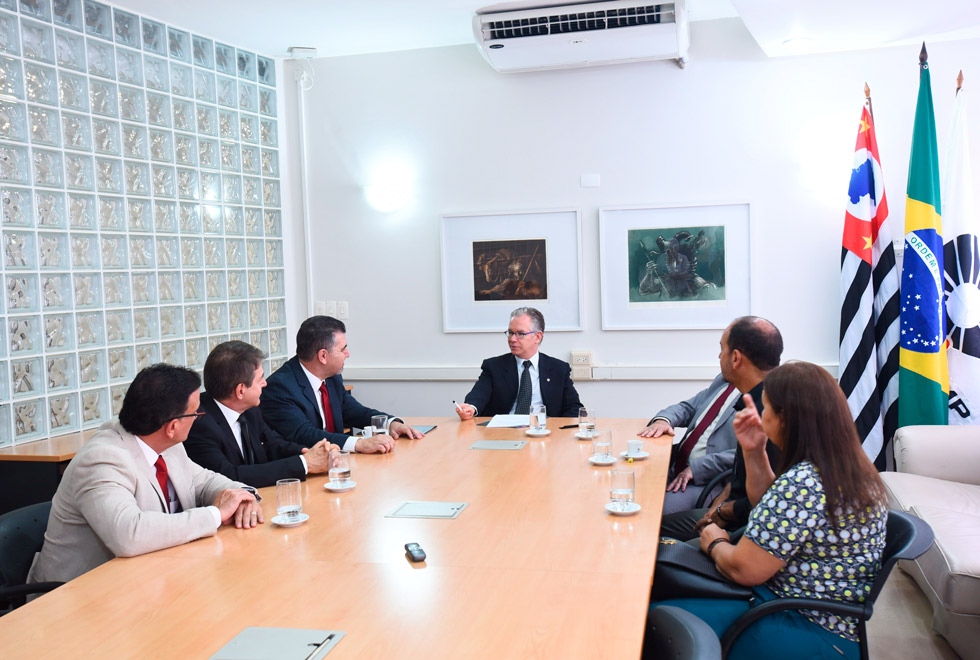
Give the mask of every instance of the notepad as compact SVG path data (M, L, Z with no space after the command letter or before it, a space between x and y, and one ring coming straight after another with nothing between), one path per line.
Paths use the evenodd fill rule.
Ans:
M402 504L384 517L391 518L432 518L455 519L468 503L462 502L408 501Z
M411 427L425 434L429 433L436 428L436 425L414 425Z
M346 633L342 631L326 630L261 627L246 627L208 660L318 660L327 655Z
M528 442L523 440L517 441L505 441L481 440L472 444L468 449L493 450L521 450Z

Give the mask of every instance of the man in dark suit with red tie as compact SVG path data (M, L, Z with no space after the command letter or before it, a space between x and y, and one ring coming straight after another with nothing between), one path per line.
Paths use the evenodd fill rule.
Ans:
M190 459L205 468L255 487L271 486L279 479L292 478L305 479L307 474L327 473L331 460L330 451L338 448L323 439L310 448L283 439L266 425L259 407L262 390L266 385L262 363L266 356L257 348L242 341L229 341L215 346L204 364L204 384L207 391L201 394L199 412L204 413L191 429L184 446Z
M750 394L758 410L762 402L763 381L767 373L779 365L784 344L779 330L769 321L760 317L747 316L738 318L727 327L721 338L719 358L722 379L733 386L741 395ZM749 499L745 488L746 470L740 445L734 449L734 471L732 480L706 509L690 509L663 516L660 535L682 540L689 540L697 537L703 527L709 523L715 523L724 529L735 530L745 525L753 504ZM778 447L770 441L766 444L770 465L778 465L780 455ZM733 408L738 411L745 406L740 395ZM716 394L714 406L720 398L724 399L724 390ZM675 452L675 460L681 452ZM688 466L684 465L678 473ZM654 419L652 425L659 421Z
M343 433L345 426L362 428L371 425L371 416L388 414L361 404L345 389L341 372L349 354L344 323L329 316L313 316L302 323L296 337L297 354L270 376L261 400L261 409L266 422L287 440L310 448L324 439L346 450L362 453L383 453L395 450L394 439L401 436L411 439L421 438L424 434L403 422L400 418L388 416L388 424L371 437L352 437Z

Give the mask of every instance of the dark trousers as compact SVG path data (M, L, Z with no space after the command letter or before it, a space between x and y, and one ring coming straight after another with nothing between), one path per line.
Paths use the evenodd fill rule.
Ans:
M698 537L698 535L694 530L695 526L707 512L708 508L698 508L669 514L663 517L660 532L660 536L672 538L683 541L687 541Z

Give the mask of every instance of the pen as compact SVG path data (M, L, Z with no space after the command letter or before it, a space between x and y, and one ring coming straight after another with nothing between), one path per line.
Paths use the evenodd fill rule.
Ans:
M316 647L309 653L304 660L309 660L323 648L327 644L333 639L335 635L334 633L330 633L323 641L317 644L313 643L307 645Z
M559 429L565 429L578 428L579 424L570 424L568 425L564 425L559 427Z
M462 410L458 403L454 400L452 400L452 402L454 405L457 411L462 412Z

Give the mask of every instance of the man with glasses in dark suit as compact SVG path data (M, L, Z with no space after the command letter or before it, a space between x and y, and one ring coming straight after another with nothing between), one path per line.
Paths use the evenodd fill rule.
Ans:
M484 360L480 377L462 404L457 407L457 413L462 421L478 415L489 416L500 414L528 414L532 405L545 405L548 417L577 417L582 406L571 378L571 369L568 363L537 351L543 339L545 321L540 311L530 307L520 307L511 313L509 326L506 332L510 353Z

